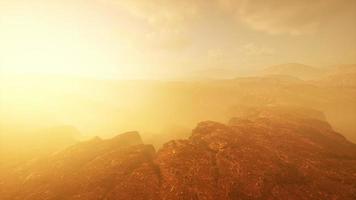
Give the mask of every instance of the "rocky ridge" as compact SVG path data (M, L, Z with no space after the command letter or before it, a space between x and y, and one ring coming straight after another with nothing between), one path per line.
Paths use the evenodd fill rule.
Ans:
M329 124L318 117L309 118L303 115L283 115L279 112L264 111L262 115L248 118L234 118L227 124L208 121L199 123L188 139L170 141L156 152L152 145L145 145L137 132L125 133L107 141L97 138L76 145L48 157L19 166L0 180L0 199L52 200L109 200L113 199L158 200L253 200L271 199L282 200L337 199L350 200L356 198L356 145L348 141L341 135L333 130Z

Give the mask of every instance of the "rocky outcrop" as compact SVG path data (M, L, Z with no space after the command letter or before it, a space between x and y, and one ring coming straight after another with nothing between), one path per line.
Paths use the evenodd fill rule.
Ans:
M54 154L45 158L28 163L17 168L11 178L15 178L20 181L13 183L3 182L2 184L9 188L0 193L0 199L34 199L38 200L43 199L82 199L89 200L110 198L111 199L121 199L116 197L118 192L123 191L127 192L131 190L130 194L139 199L140 194L133 191L145 191L145 182L133 181L143 177L138 174L143 172L148 179L150 174L156 171L152 161L155 154L155 151L152 145L144 145L137 131L118 135L117 137L107 140L103 140L97 137L89 141L80 143L72 146L63 151ZM137 185L130 185L130 183L141 183ZM148 196L149 194L144 193L140 195Z
M210 121L202 122L192 131L192 135L187 140L176 140L166 143L157 153L151 145L143 145L138 133L133 132L124 134L109 140L104 140L97 138L87 142L78 144L47 158L23 165L14 170L18 181L9 192L0 191L0 199L17 199L38 200L43 199L98 200L102 199L169 200L254 200L274 199L278 200L341 199L356 199L356 145L348 141L341 135L335 132L328 123L314 117L310 118L303 115L276 117L281 114L264 114L258 117L248 118L234 118L228 125ZM2 185L10 185L2 181Z

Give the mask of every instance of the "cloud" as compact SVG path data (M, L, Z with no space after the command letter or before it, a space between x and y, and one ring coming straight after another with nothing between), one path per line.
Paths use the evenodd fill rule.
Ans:
M172 0L114 0L113 2L118 5L126 9L134 16L146 21L151 25L157 27L165 27L178 26L189 23L189 21L198 17L203 10L204 0L194 0L190 1L184 0L180 1Z
M181 50L191 45L192 44L192 40L182 31L178 29L169 29L161 28L161 29L149 32L145 36L146 41L148 42L149 46L153 47L157 47L160 49L175 51Z
M184 0L180 1L172 0L105 0L125 10L133 17L146 23L147 27L144 40L152 47L158 47L162 49L175 51L176 50L180 50L192 44L191 38L188 37L191 26L197 19L201 18L206 9L204 9L205 0Z
M261 59L266 59L273 58L273 56L278 55L277 51L273 48L262 44L252 43L239 44L241 45L232 46L227 50L223 48L215 48L207 49L205 59L209 62L205 62L210 66L216 66L235 67L236 63L243 64L252 64Z
M112 0L117 4L127 9L133 15L145 21L158 29L162 27L167 28L175 27L183 30L190 23L195 20L209 17L210 14L218 12L222 13L226 17L234 18L246 24L253 29L266 32L273 34L285 34L299 35L313 32L329 20L342 14L356 12L356 0L209 0L211 1L203 0Z
M356 1L352 0L219 0L221 7L239 20L256 30L263 31L273 34L283 34L285 33L295 35L299 35L314 32L322 25L331 19L347 13L351 13L356 11Z
M250 43L243 45L239 50L240 52L244 52L247 56L252 56L259 57L266 56L270 56L275 54L275 50L272 48L260 45L258 45L254 43Z
M136 48L144 48L141 52L148 52L154 50L165 51L175 53L185 51L196 48L197 44L202 45L201 38L206 38L210 34L211 39L204 42L207 46L211 45L211 49L220 44L214 44L220 42L224 45L231 35L237 34L241 34L241 38L246 38L247 43L252 42L259 43L249 36L249 31L254 30L263 33L273 34L296 35L313 34L322 28L326 29L319 32L328 33L334 28L339 26L330 26L328 21L333 20L337 23L344 20L346 13L352 13L356 6L356 0L100 0L105 2L116 12L120 12L120 17L124 15L124 20L135 23L133 26L127 26L120 28L129 32L127 38L131 38ZM248 57L255 56L270 56L276 52L272 49L252 44L243 47L244 55ZM226 30L208 32L213 29L215 25ZM216 62L222 59L215 55L212 59ZM227 36L223 35L229 31L237 31ZM223 23L217 20L223 21L224 26L218 26ZM356 22L349 19L348 22Z

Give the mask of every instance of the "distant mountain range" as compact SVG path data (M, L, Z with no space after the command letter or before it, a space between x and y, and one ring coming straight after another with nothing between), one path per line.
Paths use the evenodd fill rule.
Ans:
M238 77L265 76L280 76L293 77L298 78L302 80L317 80L325 77L330 75L339 74L356 73L356 65L338 65L322 67L318 67L297 63L286 63L278 65L268 66L261 69L247 69L243 70L239 68L210 68L202 70L195 71L186 76L192 79L197 79L201 80L206 79L229 79Z

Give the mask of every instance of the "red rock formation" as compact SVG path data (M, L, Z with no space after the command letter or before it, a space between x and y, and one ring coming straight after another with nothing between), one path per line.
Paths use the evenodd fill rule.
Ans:
M98 138L71 147L47 158L23 165L14 170L18 181L11 190L0 190L0 199L40 200L44 199L55 200L59 199L84 200L118 200L122 199L149 200L234 200L257 199L295 200L356 199L356 145L348 141L341 135L333 131L329 124L319 119L308 118L303 115L283 116L265 112L262 116L249 119L234 119L227 125L210 121L202 122L194 129L190 138L186 140L177 140L166 143L156 154L151 145L143 145L138 133L128 133L109 140L102 140ZM9 183L0 180L1 184L10 188Z

